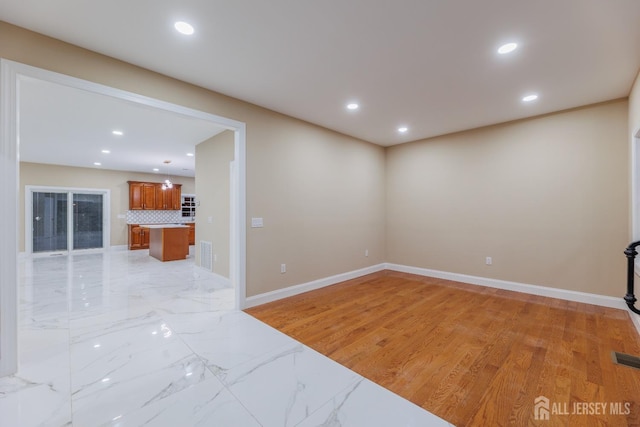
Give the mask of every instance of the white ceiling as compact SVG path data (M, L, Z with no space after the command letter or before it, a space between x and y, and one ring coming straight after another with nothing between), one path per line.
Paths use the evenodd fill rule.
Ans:
M94 161L102 164L97 167L105 169L153 173L153 168L159 168L158 175L195 176L195 160L186 153L195 154L195 145L225 130L208 121L193 118L96 93L35 79L21 80L19 109L20 123L20 157L22 161L95 168ZM113 135L114 130L123 131L123 136ZM172 162L168 165L164 164L165 159ZM102 150L111 151L107 155Z
M0 19L192 83L385 146L627 96L640 64L640 0L401 0L396 1L344 0L194 0L187 2L159 0L114 0L99 2L80 0L0 0ZM181 36L172 27L176 20L189 21L196 29L194 36ZM497 55L496 48L508 41L516 41L520 47L510 55ZM531 91L539 94L539 100L525 105L520 98ZM346 111L345 103L356 100L362 106L357 112ZM410 127L406 135L395 131L400 124Z

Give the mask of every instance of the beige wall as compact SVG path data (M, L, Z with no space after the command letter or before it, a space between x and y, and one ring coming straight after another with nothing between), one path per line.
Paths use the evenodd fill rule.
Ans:
M247 296L254 295L384 262L385 243L384 236L384 150L380 147L361 141L228 97L74 46L4 23L0 22L0 57L129 91L244 122L247 126L247 217L264 216L265 228L247 230ZM281 262L289 266L286 274L279 274ZM370 257L364 257L364 249L369 249Z
M248 217L263 217L265 228L249 228L251 247L255 250L247 260L249 271L260 271L262 276L253 276L254 289L260 293L277 289L271 284L280 283L280 287L293 285L385 262L385 194L385 177L384 150L380 147L341 136L320 128L310 128L301 122L286 123L282 117L274 117L260 124L260 129L264 131L249 148L247 153L253 190L248 201ZM287 274L281 274L279 266L284 263L287 267ZM254 128L248 130L249 137L255 138ZM369 249L369 257L364 257L365 249Z
M629 134L633 135L640 130L640 70L630 92L629 99Z
M629 237L627 100L612 102L393 147L387 150L387 257L389 262L425 268L613 296L623 296L625 283L625 259L622 253ZM484 265L486 256L493 257L493 266Z
M200 258L199 241L208 241L212 243L212 252L214 257L213 272L229 279L230 233L230 163L234 158L234 132L226 131L196 146L196 194L203 194L197 198L198 205L196 209L196 263L200 266Z
M629 241L628 128L638 115L638 84L632 95L630 112L624 100L451 135L385 149L94 53L0 22L0 56L6 58L238 120L247 123L247 218L264 217L265 228L247 228L247 296L255 295L387 261L414 266L614 296L624 293L624 258L620 253ZM493 266L484 266L485 256L493 256ZM287 263L287 274L280 274L281 263Z
M111 212L110 216L111 226L111 246L127 245L127 228L126 219L117 218L119 214L127 214L129 202L129 189L127 181L136 181L159 182L163 181L156 175L150 174L87 168L70 167L24 162L20 162L20 175L19 218L20 222L19 233L20 252L25 250L25 211L25 185L31 185L76 188L110 189ZM182 191L186 193L195 193L195 182L193 178L172 176L173 182L183 185Z

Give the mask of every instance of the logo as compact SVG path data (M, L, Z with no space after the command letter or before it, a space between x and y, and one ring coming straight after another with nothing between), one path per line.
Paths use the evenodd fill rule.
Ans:
M534 420L549 420L550 416L550 402L548 398L544 396L538 396L534 401Z
M618 415L622 416L631 414L631 403L626 401L612 402L552 402L545 396L540 395L534 399L534 419L548 421L551 415L557 416L560 415L582 415L586 416L601 415Z

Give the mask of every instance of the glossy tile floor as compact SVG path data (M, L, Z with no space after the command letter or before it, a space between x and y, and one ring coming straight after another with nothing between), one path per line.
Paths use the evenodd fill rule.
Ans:
M446 422L351 371L233 307L234 290L217 284L213 275L193 265L192 259L162 263L148 256L148 251L123 251L106 253L26 259L20 260L20 318L19 323L20 369L17 375L0 379L0 426L196 426L450 426Z

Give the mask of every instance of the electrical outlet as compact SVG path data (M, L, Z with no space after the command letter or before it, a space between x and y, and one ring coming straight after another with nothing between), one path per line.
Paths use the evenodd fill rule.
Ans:
M281 264L281 268L280 269L281 273L286 273L286 264Z
M369 256L369 252L368 249L365 249L365 257L368 257Z
M492 257L486 257L485 262L486 265L492 265Z
M214 254L213 261L216 262L217 262L217 254Z

